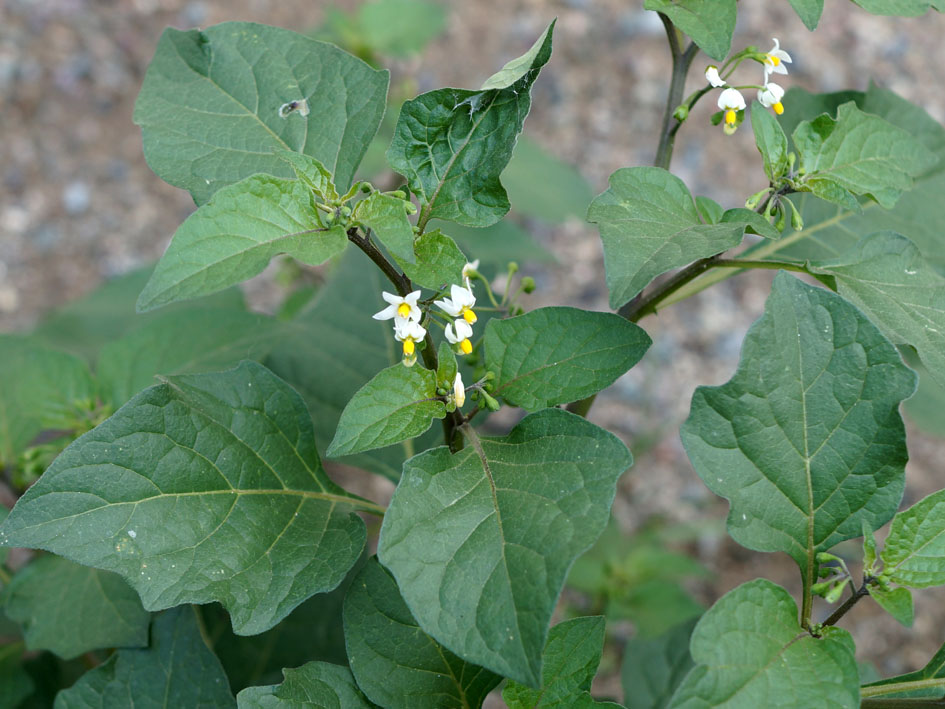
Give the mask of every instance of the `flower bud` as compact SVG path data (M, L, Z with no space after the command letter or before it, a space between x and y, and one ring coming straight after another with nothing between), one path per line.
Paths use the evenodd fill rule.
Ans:
M755 193L748 198L745 203L745 208L754 210L760 204L761 200L771 192L771 188L769 187Z
M677 106L673 113L673 117L680 123L684 122L688 117L689 112L689 108L684 104L680 104L682 105Z
M521 286L524 293L529 294L535 290L536 286L534 279L531 277L527 276L523 278L522 277Z

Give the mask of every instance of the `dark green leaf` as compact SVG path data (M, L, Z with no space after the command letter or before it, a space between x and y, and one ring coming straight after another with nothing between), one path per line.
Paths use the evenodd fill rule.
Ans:
M502 395L508 402L530 411L578 400L595 393L608 386L639 361L652 342L643 329L614 314L593 312L567 307L548 307L538 309L517 317L491 320L485 330L486 368L496 373L495 392Z
M208 203L197 210L179 227L138 300L137 308L143 312L171 302L208 294L239 283L260 273L274 255L286 253L308 264L316 265L342 251L348 242L344 227L324 228L319 220L310 188L302 181L256 175L222 189Z
M143 609L136 593L116 574L78 565L60 557L46 555L37 559L15 575L12 581L4 590L2 598L6 615L21 625L28 647L32 650L49 650L65 659L75 658L90 650L115 647L147 647L150 614Z
M537 143L524 136L517 141L511 160L502 175L503 183L507 190L512 209L517 213L547 222L560 223L574 216L582 220L589 203L594 196L590 185L574 167L558 159L545 150Z
M149 68L135 107L134 120L142 129L145 156L150 167L165 181L190 191L198 205L207 201L218 189L260 172L288 178L293 172L275 151L289 150L314 157L330 170L340 191L346 190L384 112L389 73L376 70L338 48L283 29L258 24L233 22L185 32L169 28L163 33Z
M914 588L920 588L945 584L945 489L928 496L908 509L897 514L894 518L881 555L883 563L882 576L896 583Z
M765 173L771 182L775 182L787 172L789 165L787 155L787 137L778 122L760 102L752 102L751 109L751 123L757 147L762 156Z
M452 348L448 342L444 341L440 343L438 350L438 369L436 375L437 382L441 385L452 386L457 373L458 367L456 356Z
M722 61L729 52L736 21L736 0L645 0L644 9L657 11L666 14L672 22L690 37L704 52L717 61Z
M344 611L345 634L351 668L359 686L372 702L391 709L463 709L480 706L486 695L501 681L500 677L482 668L466 663L441 646L420 629L402 598L394 579L372 558L355 580L345 600Z
M415 264L407 263L395 258L398 264L407 276L415 285L434 290L439 290L451 284L460 284L462 280L462 270L466 262L466 258L452 239L438 229L424 232L413 244L414 251L416 255Z
M283 684L261 687L250 687L243 690L236 696L239 709L295 709L306 707L333 709L371 709L372 706L359 690L348 668L324 662L310 662L296 669L283 669L284 679Z
M859 680L852 637L847 631L833 626L823 628L821 638L814 637L798 625L798 608L787 591L767 580L759 579L742 585L722 597L699 621L692 635L691 646L692 657L697 666L686 676L674 695L670 706L676 708L729 707L733 709L755 709L759 707L790 706L818 709L859 706Z
M901 624L906 627L912 627L914 620L913 600L911 592L906 587L899 587L889 590L885 590L878 587L870 587L870 595L878 605L891 615Z
M621 679L625 697L624 702L627 709L665 709L677 687L694 665L689 649L691 635L698 619L694 618L677 626L660 636L650 639L633 637L626 647L621 670Z
M407 178L410 188L421 201L421 226L430 218L438 218L473 226L487 226L499 220L509 209L509 201L498 177L508 163L531 104L530 90L539 72L551 56L552 23L528 53L513 61L488 80L480 90L438 89L404 103L387 157L392 168Z
M55 709L103 709L122 706L209 709L227 709L236 705L219 662L206 646L200 635L192 607L183 606L166 611L156 617L152 627L150 648L137 650L131 649L119 650L100 666L88 672L72 687L59 693L55 702Z
M817 26L823 10L824 0L790 0L791 4L808 29L813 31Z
M618 438L580 418L556 408L527 416L504 438L473 438L469 446L454 455L444 446L416 456L405 463L403 476L383 521L378 552L381 562L393 572L405 601L422 629L460 657L535 688L540 684L540 655L545 643L548 624L569 566L597 538L606 525L617 479L633 461Z
M23 666L22 662L23 646L19 643L10 643L0 648L0 706L13 708L21 706L21 702L33 693L35 686L34 682Z
M369 228L391 255L399 261L411 264L415 263L414 248L414 230L408 219L405 209L406 202L402 199L378 192L374 192L356 204L352 218Z
M904 484L904 466L907 459L904 428L898 410L899 402L914 391L915 375L903 365L897 351L865 316L840 297L779 272L762 316L746 334L739 369L729 382L719 387L699 387L694 394L690 416L680 431L693 466L711 490L731 501L727 528L736 541L753 550L788 552L797 562L806 578L813 579L814 555L843 540L861 535L864 520L875 529L887 521L898 507Z
M270 628L310 595L335 588L361 552L365 538L365 526L353 511L374 506L349 495L325 476L316 452L309 415L297 394L259 364L247 362L225 373L176 376L139 394L104 423L72 444L20 500L0 529L3 545L44 548L83 564L118 572L137 590L146 609L156 610L184 603L219 601L230 611L237 634L255 634Z

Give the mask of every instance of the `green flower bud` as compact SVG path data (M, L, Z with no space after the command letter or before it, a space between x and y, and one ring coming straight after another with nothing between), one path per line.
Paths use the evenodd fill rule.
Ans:
M680 104L682 105L677 106L673 113L673 117L680 123L684 122L687 118L689 113L689 107L684 104Z
M514 261L510 261L508 264L508 272L510 276L516 273L519 269L518 263Z
M531 277L527 276L523 278L522 277L521 286L524 293L529 294L535 290L536 286L534 279Z
M745 203L745 208L754 210L760 204L762 199L768 195L771 191L771 187L769 187L755 193L748 198Z
M498 411L501 407L500 403L493 397L484 391L482 391L482 396L484 400L486 407L492 411Z

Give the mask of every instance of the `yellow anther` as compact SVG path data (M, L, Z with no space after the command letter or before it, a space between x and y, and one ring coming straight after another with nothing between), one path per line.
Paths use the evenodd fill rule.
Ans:
M780 58L774 55L768 53L767 57L770 62L773 66L778 66L781 62Z
M736 120L737 113L734 109L730 109L725 112L725 123L731 125L735 124Z
M471 325L477 321L477 317L473 310L467 307L462 310L462 315L465 321Z
M410 338L408 338L403 341L403 349L404 355L409 356L413 355L415 351L415 342Z
M397 308L397 316L403 319L407 319L411 312L411 306L405 302L400 304Z
M778 102L774 104L773 103L772 107L775 113L779 115L783 114L784 110L783 104L780 102Z
M467 338L460 342L459 346L462 353L467 355L471 353L473 348L471 341Z

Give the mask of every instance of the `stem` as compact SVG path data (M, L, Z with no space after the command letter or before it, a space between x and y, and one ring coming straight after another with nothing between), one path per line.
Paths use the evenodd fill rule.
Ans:
M862 698L878 697L889 694L926 689L936 689L940 688L945 689L945 678L928 679L872 686L861 687L860 692ZM923 701L935 701L940 704L927 704L923 706L945 706L945 700L939 699ZM894 706L885 703L881 706Z
M711 266L716 268L759 269L785 270L794 272L809 273L805 265L793 262L775 261L761 261L746 259L716 259Z
M945 699L921 698L866 698L861 700L860 709L911 709L923 707L945 707Z
M824 626L831 626L836 624L860 599L869 594L868 585L872 579L868 577L864 581L860 588L858 589L839 607L821 624Z
M673 68L656 156L654 162L654 166L668 169L671 161L676 133L681 123L673 114L677 106L682 103L687 73L698 50L694 43L690 42L689 46L684 51L680 44L680 35L670 19L663 12L658 14L665 28L670 48Z
M633 300L618 310L618 314L635 323L648 314L657 312L657 306L685 285L714 266L720 258L721 254L701 259L680 270L675 274L648 294Z

